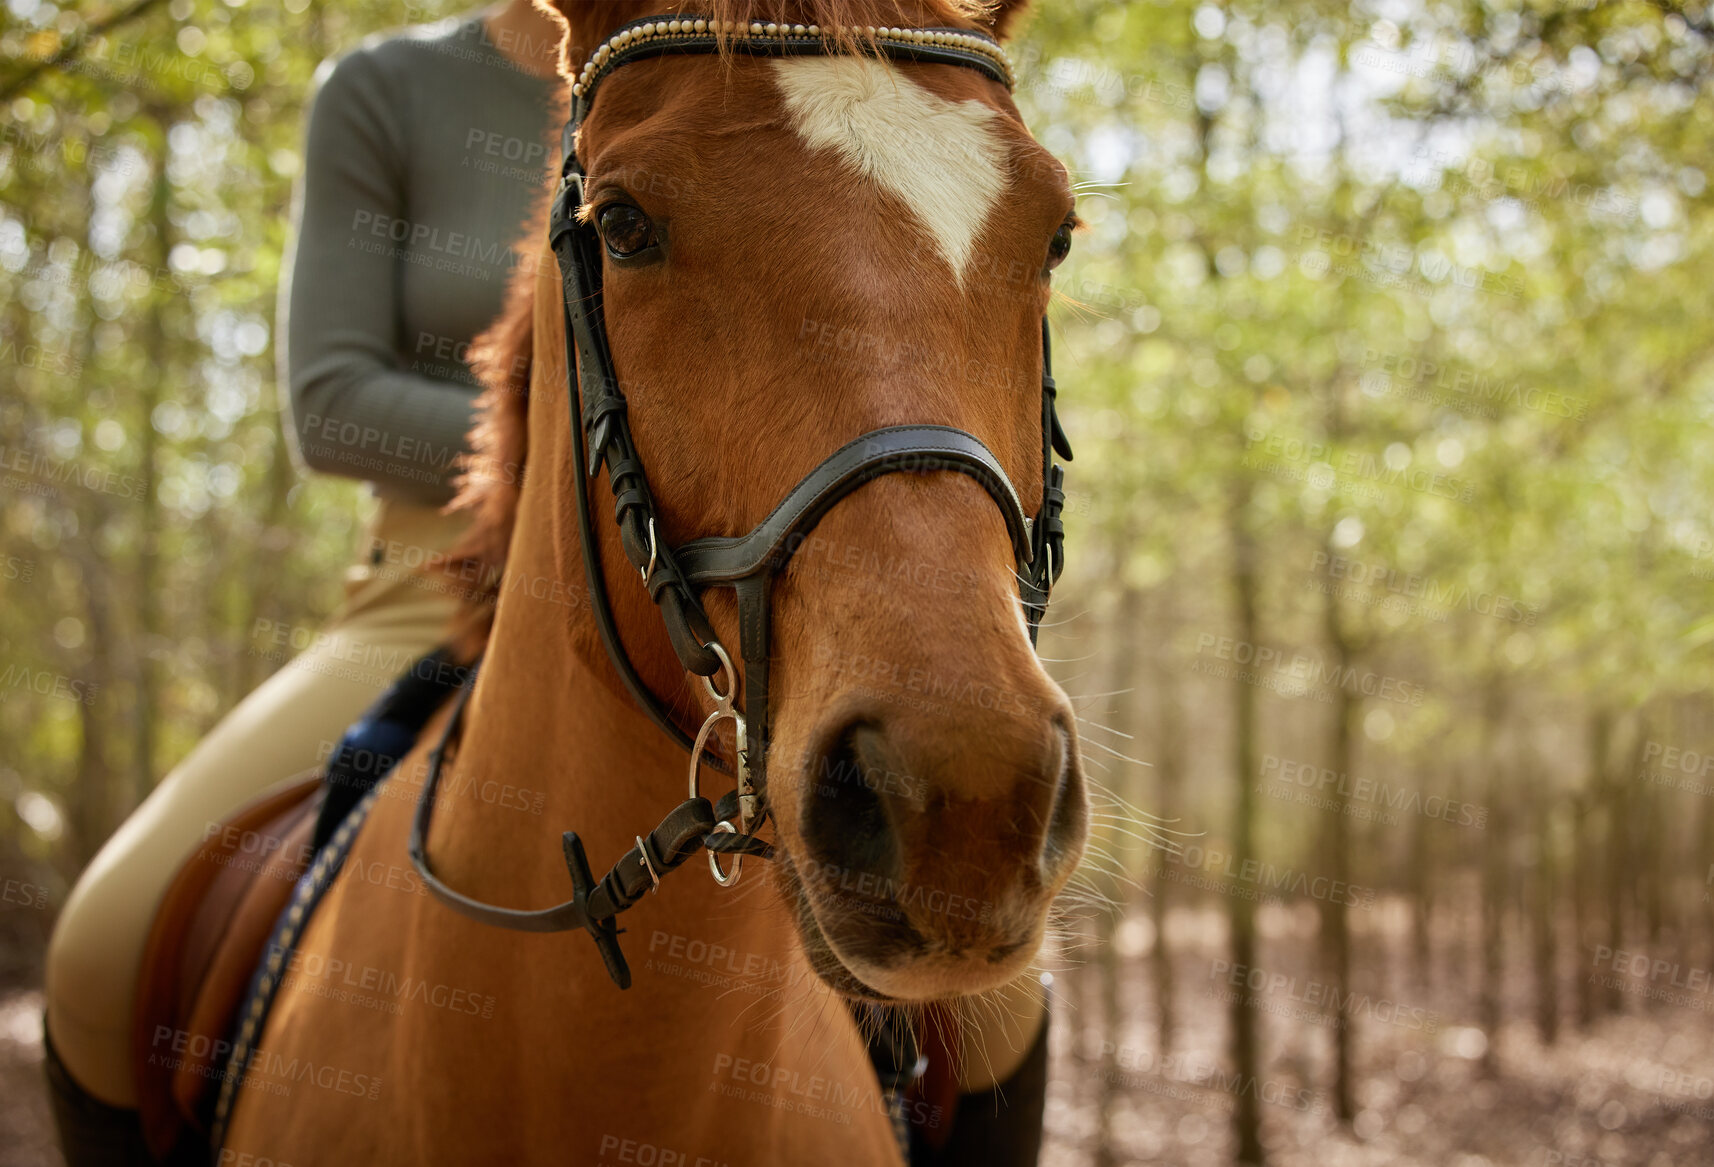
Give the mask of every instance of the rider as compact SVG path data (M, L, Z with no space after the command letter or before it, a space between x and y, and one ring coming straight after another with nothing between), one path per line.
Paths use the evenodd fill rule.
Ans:
M50 942L46 966L48 1074L69 1163L142 1161L131 1060L131 1012L142 951L155 909L177 869L214 825L265 790L319 764L345 730L396 676L441 640L460 597L411 569L451 544L464 524L441 510L449 498L478 388L464 360L468 344L498 315L525 220L558 155L552 108L560 29L526 0L506 0L485 11L371 40L320 69L309 115L304 174L296 203L295 243L280 293L281 371L300 460L310 468L370 482L380 503L361 556L347 574L344 604L308 648L242 701L160 784L97 854L72 891ZM303 638L283 628L271 640L294 647Z

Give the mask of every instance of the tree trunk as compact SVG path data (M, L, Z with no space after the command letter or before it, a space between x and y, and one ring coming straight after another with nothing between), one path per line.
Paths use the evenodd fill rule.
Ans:
M1588 959L1595 928L1593 864L1596 854L1591 826L1593 794L1585 789L1575 796L1572 809L1571 854L1581 860L1572 864L1571 893L1573 913L1574 949L1577 954L1576 997L1577 1026L1586 1031L1592 1027L1599 1013L1599 998L1592 980L1593 965Z
M1646 719L1639 728L1638 747L1631 759L1631 763L1619 778L1623 791L1621 796L1636 804L1641 821L1638 839L1637 902L1634 907L1642 918L1651 947L1658 951L1666 945L1664 888L1670 878L1667 865L1670 861L1669 840L1664 809L1677 796L1663 787L1651 788L1639 786L1639 777L1645 765L1643 748L1652 737ZM1674 725L1673 740L1683 741Z
M1631 800L1621 781L1614 779L1608 751L1608 741L1604 740L1598 753L1598 788L1607 807L1606 916L1606 944L1615 952L1623 949L1626 930L1625 907L1627 875L1631 872L1629 846ZM1623 994L1615 978L1604 993L1606 1012L1622 1012L1624 1004Z
M1351 938L1347 909L1342 897L1331 896L1320 902L1320 945L1324 974L1332 990L1331 1035L1334 1047L1334 1114L1348 1127L1356 1115L1353 1051L1355 1016L1347 1016L1339 1004L1351 991ZM1343 685L1337 687L1327 752L1328 767L1339 777L1327 795L1332 804L1324 813L1324 854L1330 880L1340 887L1351 886L1351 823L1344 791L1352 763L1353 741L1361 701ZM1325 634L1337 676L1344 677L1351 664L1351 644L1342 623L1338 598L1329 592L1324 609ZM1337 550L1328 545L1329 555Z
M1554 1044L1558 1037L1559 999L1557 969L1557 861L1553 807L1547 783L1538 781L1534 786L1536 851L1537 858L1532 909L1528 914L1532 924L1538 1031L1544 1044Z
M159 539L161 516L158 500L159 436L152 417L163 396L163 383L170 374L169 296L157 288L151 292L143 329L143 343L149 357L149 370L135 388L137 419L132 428L138 439L138 535L132 594L135 646L132 769L132 806L147 796L156 782L157 724L160 700L156 662L162 651ZM152 111L156 125L149 211L150 246L145 260L155 272L168 272L172 227L170 215L171 181L168 175L168 136L175 119L171 107Z
M84 613L90 652L83 669L91 695L78 706L80 734L72 812L73 860L81 871L130 809L129 791L116 778L109 750L115 672L111 647L117 640L110 593L105 577L105 566L93 557L83 572Z
M255 546L250 575L243 590L235 626L235 647L226 692L221 695L220 716L258 685L261 656L248 650L252 633L259 619L282 622L288 614L277 589L269 584L281 571L292 545L287 529L289 493L296 480L279 411L274 412L275 440L266 480L267 501L255 531ZM283 338L276 337L276 343L283 343Z
M71 793L69 853L77 871L83 869L130 809L128 793L112 762L112 750L119 669L117 648L122 642L111 583L116 567L102 550L115 507L112 495L97 491L76 494L80 538L65 549L78 568L87 655L78 668L89 687L78 707L79 737L75 783ZM76 341L76 368L90 370L95 357L94 324L96 318L87 279L78 281L78 319L83 322ZM91 249L90 228L94 218L96 174L87 174L83 246Z
M1411 834L1411 860L1410 883L1412 907L1412 924L1411 947L1416 974L1412 983L1417 991L1427 994L1434 985L1432 946L1431 936L1434 880L1432 875L1434 862L1431 821L1427 815L1418 814L1412 817Z
M1701 810L1696 854L1700 862L1700 902L1692 908L1692 919L1700 918L1702 924L1701 933L1704 945L1700 958L1701 966L1705 968L1714 963L1714 794L1705 794L1699 801ZM1699 701L1695 721L1699 731L1693 739L1705 756L1714 750L1709 744L1708 726L1710 721L1708 705Z
M1245 993L1234 994L1230 1012L1232 1054L1238 1086L1233 1113L1237 1163L1246 1167L1260 1167L1266 1160L1260 1137L1259 1091L1261 1074L1258 1021ZM1254 856L1257 713L1255 687L1242 678L1234 679L1234 771L1236 778L1236 803L1233 827L1233 870L1241 871ZM1258 644L1256 548L1249 526L1250 482L1240 472L1229 518L1234 550L1233 579L1238 619L1237 635L1241 643ZM1231 958L1234 966L1254 967L1257 959L1253 903L1243 894L1248 888L1234 887L1228 895L1231 937Z
M1120 973L1117 947L1112 941L1111 911L1102 915L1110 922L1103 928L1096 955L1100 1033L1109 1039L1101 1042L1101 1066L1096 1078L1097 1143L1093 1162L1096 1167L1117 1167L1126 1160L1118 1152L1115 1119L1120 1092L1117 1080L1119 1067L1113 1050L1122 1044L1123 1020L1120 1009L1119 989Z
M1471 935L1467 923L1472 906L1467 900L1468 875L1479 863L1484 850L1497 837L1497 827L1491 820L1493 810L1467 775L1469 761L1460 758L1449 764L1447 772L1448 797L1455 803L1469 803L1483 807L1490 817L1479 836L1451 833L1442 837L1436 846L1438 866L1444 877L1438 908L1442 919L1447 925L1449 947L1446 953L1450 980L1472 1000L1479 989L1473 969Z
M1504 924L1509 871L1508 852L1511 841L1511 819L1508 786L1502 779L1498 745L1499 729L1504 716L1505 691L1499 677L1491 677L1486 687L1478 764L1482 769L1486 803L1490 809L1490 830L1482 851L1482 875L1480 897L1481 954L1478 999L1478 1022L1488 1039L1481 1062L1482 1073L1492 1076L1498 1073L1497 1051L1503 1014Z
M1168 922L1173 882L1165 877L1166 864L1164 854L1154 866L1150 905L1155 941L1151 956L1151 967L1156 1007L1156 1048L1163 1057L1172 1051L1174 1040L1174 1003L1175 989L1172 964L1173 955L1168 938ZM1158 815L1172 830L1178 817L1186 735L1178 695L1174 685L1163 679L1157 689L1159 747L1157 769ZM1167 625L1173 624L1169 611Z
M1096 935L1097 1016L1101 1035L1112 1039L1101 1044L1102 1060L1097 1079L1097 1130L1096 1167L1119 1167L1114 1122L1120 1092L1117 1083L1118 1067L1113 1050L1125 1028L1120 999L1120 963L1115 934L1126 907L1124 892L1130 878L1130 834L1119 823L1094 832L1109 850L1109 869L1099 888L1112 904L1097 911L1094 922ZM1131 692L1141 641L1138 625L1142 617L1143 592L1128 585L1121 590L1115 606L1111 655L1105 690L1115 695L1108 724L1118 744L1113 748L1129 755L1134 741L1137 695ZM1113 792L1118 801L1114 814L1139 802L1138 766L1115 758L1110 769Z

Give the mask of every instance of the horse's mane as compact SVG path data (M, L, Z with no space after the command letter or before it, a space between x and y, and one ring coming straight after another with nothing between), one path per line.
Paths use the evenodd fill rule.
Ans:
M527 453L527 416L534 347L533 311L538 251L530 246L544 234L552 190L545 184L517 249L521 257L510 282L501 315L472 344L470 365L483 389L476 405L476 419L470 432L471 453L464 458L456 497L447 509L471 514L470 526L448 554L441 569L461 584L463 601L453 627L455 649L463 659L473 659L486 646L516 518ZM706 0L681 6L664 1L634 5L638 18L669 8L736 23L785 22L852 28L918 25L987 26L1003 37L1010 22L1027 6L1015 0ZM561 94L558 120L563 121L567 107Z
M463 660L475 659L486 645L516 518L527 452L527 419L534 348L533 308L538 256L526 244L543 236L553 190L545 185L526 221L530 226L514 249L519 258L510 280L500 316L472 342L469 364L482 387L469 436L471 452L463 456L457 494L447 510L470 514L470 524L448 553L441 570L463 585L457 590L462 600L451 631L456 654Z

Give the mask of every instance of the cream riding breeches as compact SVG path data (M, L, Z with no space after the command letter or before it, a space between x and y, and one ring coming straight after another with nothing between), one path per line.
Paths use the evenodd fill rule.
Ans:
M46 959L47 1029L64 1064L87 1091L115 1107L137 1105L131 1065L132 1009L141 956L156 908L180 866L216 825L263 792L324 762L347 727L416 659L441 643L458 604L460 584L417 574L415 566L449 546L466 522L429 508L383 502L360 560L347 574L345 602L330 624L318 630L257 624L251 649L271 659L290 658L227 715L156 788L107 842L80 876L55 926Z

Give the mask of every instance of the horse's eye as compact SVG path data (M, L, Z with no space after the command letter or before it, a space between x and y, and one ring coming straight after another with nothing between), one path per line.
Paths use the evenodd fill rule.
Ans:
M1056 268L1067 256L1071 248L1074 219L1069 217L1057 229L1050 242L1045 270L1050 271Z
M610 254L617 258L633 257L656 243L654 223L639 207L624 203L613 203L600 210L597 220L599 231Z

